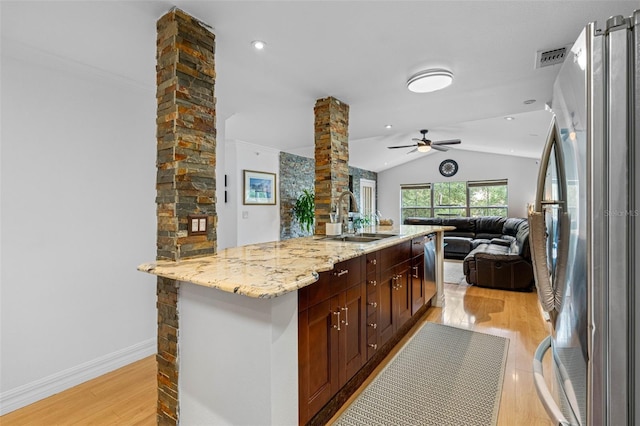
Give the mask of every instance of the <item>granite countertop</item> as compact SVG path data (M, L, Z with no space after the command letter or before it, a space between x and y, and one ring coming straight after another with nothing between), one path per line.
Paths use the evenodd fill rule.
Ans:
M379 227L376 232L394 234L398 235L372 242L362 243L331 241L319 236L297 238L281 241L262 243L224 249L213 255L177 261L169 261L161 260L140 265L138 270L163 277L191 283L256 298L273 298L309 285L317 281L319 272L331 270L336 263L387 247L391 246L418 236L450 229L450 227L421 225L402 225L395 229Z

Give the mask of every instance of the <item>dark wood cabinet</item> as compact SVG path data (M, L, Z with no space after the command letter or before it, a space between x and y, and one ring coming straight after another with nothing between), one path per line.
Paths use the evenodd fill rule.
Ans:
M321 273L318 282L299 291L298 354L299 358L299 417L301 425L305 423L330 400L333 395L363 366L367 359L366 300L367 296L363 270L364 258L360 257L336 264L334 270Z
M385 345L396 332L412 315L411 289L409 279L411 241L407 241L380 251L380 263L381 267L379 291L378 320L378 345Z
M435 294L435 282L432 294L425 283L424 266L424 238L420 237L336 264L333 270L321 273L318 282L299 290L299 391L300 423L305 424L324 407L369 360L373 363L379 362L392 344L398 341L399 331ZM380 355L372 359L380 351Z

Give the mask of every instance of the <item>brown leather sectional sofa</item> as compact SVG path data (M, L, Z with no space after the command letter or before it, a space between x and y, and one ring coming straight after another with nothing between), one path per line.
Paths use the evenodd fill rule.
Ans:
M463 269L468 283L484 287L514 290L530 291L533 287L534 281L529 244L529 226L526 218L508 218L493 216L481 217L421 218L414 217L405 219L404 224L416 224L454 226L455 230L444 232L444 255L446 259L463 259Z

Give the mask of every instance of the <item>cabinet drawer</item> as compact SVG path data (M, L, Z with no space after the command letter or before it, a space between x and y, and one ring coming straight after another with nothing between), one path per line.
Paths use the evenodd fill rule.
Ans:
M337 263L331 273L332 274L331 281L331 295L334 295L362 282L364 276L363 269L364 256L360 256L358 257Z
M371 275L367 277L366 284L367 290L367 294L372 294L376 292L377 292L379 283L378 284L377 276L375 275Z
M333 278L333 271L320 272L318 281L308 286L301 288L298 292L298 299L299 311L302 311L321 302L330 298L331 296L331 291L330 284Z
M367 296L367 316L375 314L378 310L379 301L378 298L378 292L374 292L376 293L368 293Z
M371 273L375 273L377 269L377 267L379 263L379 255L380 251L376 251L376 252L366 254L366 271L368 274Z
M375 333L372 335L370 335L367 341L367 358L371 358L375 353L378 349L379 345L378 344L377 334Z
M375 312L367 316L366 324L367 334L368 338L369 338L373 335L377 335L377 323L378 317L377 312Z
M415 257L419 255L424 255L424 251L425 239L426 237L422 237L413 238L412 240L411 249L411 257Z
M380 256L378 264L380 265L380 269L383 270L387 269L410 258L411 256L411 241L410 240L398 244L394 246L380 250Z

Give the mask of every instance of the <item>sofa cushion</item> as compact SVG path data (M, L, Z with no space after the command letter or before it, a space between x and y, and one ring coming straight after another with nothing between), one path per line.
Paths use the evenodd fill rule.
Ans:
M465 254L471 252L471 244L472 238L458 237L448 237L450 236L444 238L445 245L445 251L451 253L460 253Z
M503 234L503 230L506 219L504 217L494 216L486 216L482 217L476 217L475 223L477 238L493 238ZM492 235L491 237L484 237L483 234Z
M449 231L445 231L445 236L461 237L470 238L472 239L476 237L475 226L475 218L459 217L455 217L451 218L442 218L442 226L452 226L456 229Z
M479 239L475 238L477 239L472 240L471 244L471 248L472 250L476 248L481 244L490 244L491 242L491 240L487 239Z
M453 217L451 218L442 218L442 224L445 226L453 226L457 228L453 231L448 231L453 233L451 235L454 233L458 233L473 234L471 238L475 237L476 229L476 218L464 217Z
M438 218L424 217L409 217L404 220L404 224L411 225L442 225L442 218L436 217Z
M504 223L501 234L508 235L515 237L520 227L524 224L528 225L527 219L523 218L507 218Z
M508 247L510 246L512 241L515 241L515 238L511 237L510 239L504 238L494 238L490 240L490 243Z

